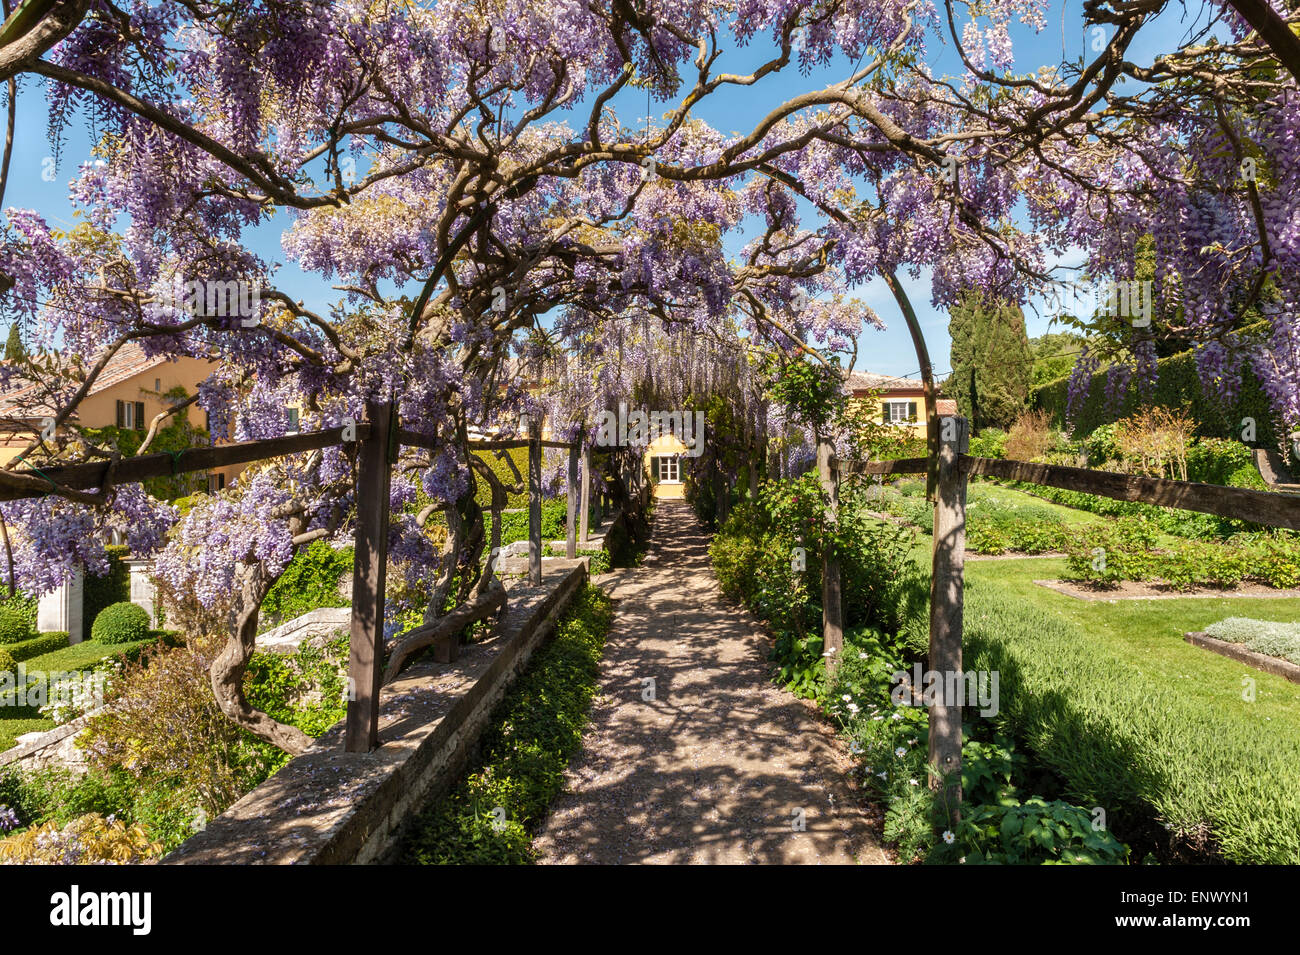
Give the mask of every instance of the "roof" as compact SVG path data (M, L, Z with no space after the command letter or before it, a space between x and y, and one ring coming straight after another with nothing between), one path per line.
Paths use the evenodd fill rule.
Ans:
M854 372L849 375L845 384L845 389L851 393L874 391L880 392L920 390L922 386L922 381L895 376L880 375L867 372Z
M94 395L155 367L171 361L171 357L166 355L147 356L139 344L132 341L123 345L109 360L96 379L87 396ZM40 397L41 391L37 382L28 381L15 385L0 395L0 416L8 417L31 418L53 415L57 412Z

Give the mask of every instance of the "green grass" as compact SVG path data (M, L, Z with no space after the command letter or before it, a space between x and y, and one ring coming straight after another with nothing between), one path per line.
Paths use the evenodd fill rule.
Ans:
M1054 503L1018 490L990 483L972 482L968 487L968 503L986 501L1011 507L1030 506L1036 509L1040 508L1054 514L1065 524L1089 524L1101 522L1107 519L1098 515Z
M1011 599L1048 619L1064 620L1083 629L1090 641L1152 680L1179 687L1181 695L1219 709L1225 716L1280 723L1300 738L1300 686L1184 642L1184 633L1203 630L1208 625L1233 616L1275 621L1300 620L1300 598L1271 598L1263 599L1220 597L1148 600L1084 601L1032 583L1036 579L1059 579L1065 569L1065 560L1053 558L1027 558L1012 560L967 562L965 569L969 593L975 594L995 588ZM1256 702L1247 704L1241 697L1243 673L1257 680Z
M152 631L146 640L115 644L106 644L91 640L86 641L24 661L24 666L27 672L71 671L87 667L105 658L118 654L127 653L155 642L161 631Z
M966 563L964 662L968 668L1000 671L1002 711L994 722L1064 781L1065 795L1077 804L1104 807L1118 836L1169 852L1167 858L1205 861L1218 857L1241 863L1300 863L1300 686L1184 642L1183 635L1232 616L1284 622L1300 619L1300 598L1193 597L1153 600L1083 601L1034 584L1035 579L1059 579L1066 566L1059 558L1021 558ZM923 537L911 553L924 566L930 566L930 540Z

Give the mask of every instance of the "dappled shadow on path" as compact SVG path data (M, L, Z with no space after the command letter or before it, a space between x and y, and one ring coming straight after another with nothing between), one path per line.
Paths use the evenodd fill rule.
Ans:
M748 612L722 599L707 557L708 536L685 506L662 502L657 506L651 547L641 567L620 571L605 579L617 606L601 672L601 696L595 703L582 750L569 770L569 790L557 800L537 842L545 862L753 863L886 861L873 839L869 821L843 777L848 764L830 731L808 706L770 683L761 628Z

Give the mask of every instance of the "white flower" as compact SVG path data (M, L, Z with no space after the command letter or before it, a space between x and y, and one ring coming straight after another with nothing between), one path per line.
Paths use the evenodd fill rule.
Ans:
M883 779L887 778L887 774L883 771L875 773L879 778Z
M851 714L856 715L859 711L859 706L855 703L849 703L847 708Z
M900 758L904 757L906 754L906 748L899 746L895 751L896 756Z
M858 657L860 660L864 660L868 659L868 654L864 652L859 652Z
M890 717L894 720L899 720L902 718L900 714L896 712Z
M845 693L841 698L843 701L848 702L852 701L852 695Z
M912 738L908 740L909 746L915 746L918 742L918 738Z
M955 841L955 834L949 830L945 830L941 836L946 844L953 844Z
M914 778L909 780L909 784L913 786L919 785L917 779Z

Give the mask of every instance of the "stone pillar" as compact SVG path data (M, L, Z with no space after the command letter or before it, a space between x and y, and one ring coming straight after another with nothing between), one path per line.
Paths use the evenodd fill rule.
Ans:
M129 569L129 601L145 609L149 614L151 627L158 627L155 609L155 590L151 575L153 560L129 559L125 561Z
M63 631L68 633L70 644L80 643L85 639L84 626L84 573L78 568L72 578L49 593L41 596L38 603L37 628L40 632Z

